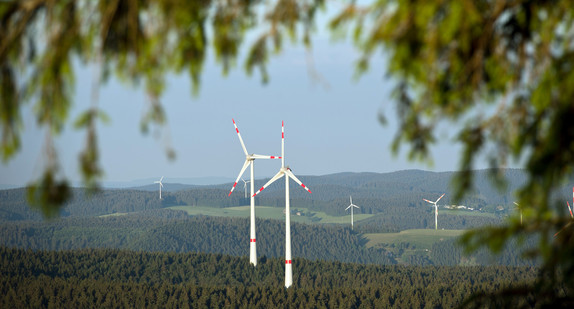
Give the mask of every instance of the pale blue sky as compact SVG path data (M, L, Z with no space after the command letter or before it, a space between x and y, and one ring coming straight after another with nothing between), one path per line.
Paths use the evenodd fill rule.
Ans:
M235 178L245 159L231 119L235 118L249 153L280 155L281 121L285 121L286 164L298 175L322 175L340 172L388 172L413 168L438 171L453 171L458 167L457 147L446 141L431 149L435 164L431 166L406 160L406 146L395 159L391 154L390 145L397 129L391 94L391 81L384 78L385 70L383 56L373 61L371 71L357 81L353 81L354 63L358 56L351 44L342 42L331 42L325 34L315 38L310 58L303 47L288 44L280 55L272 57L269 69L271 80L267 85L262 85L257 71L252 77L245 76L241 61L227 78L222 76L220 66L215 65L211 56L204 67L199 97L192 98L189 79L185 76L170 76L167 90L161 99L167 114L167 133L178 158L170 162L165 154L165 139L159 138L153 133L143 136L138 127L147 103L142 90L131 88L113 81L101 88L99 105L112 118L109 125L98 124L101 165L105 172L104 181L124 181L165 176L168 183L170 178L217 176ZM0 164L0 184L23 185L42 175L42 147L44 131L37 128L31 111L27 107L23 112L25 126L20 153L7 164ZM60 161L66 176L73 181L80 180L77 158L84 144L85 132L75 131L70 124L56 141ZM78 70L76 100L71 115L72 119L89 106L92 73L90 67ZM256 178L273 176L280 165L280 161L262 160L256 162ZM378 121L378 114L383 109L390 123L383 127ZM322 77L323 83L313 79L308 71L311 66ZM438 131L440 137L447 137L448 130ZM487 167L484 162L478 162L477 168Z

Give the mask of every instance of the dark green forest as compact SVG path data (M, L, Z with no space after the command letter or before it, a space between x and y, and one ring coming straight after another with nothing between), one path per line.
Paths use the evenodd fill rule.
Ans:
M518 284L534 284L537 269L529 267L484 266L466 267L443 267L391 266L369 265L320 260L314 261L299 259L294 261L294 287L287 290L283 286L283 260L279 258L264 258L255 269L248 263L248 258L217 254L199 253L165 253L141 252L113 249L87 249L68 251L52 251L0 248L0 308L99 308L103 307L220 308L224 307L237 308L383 308L391 306L405 308L450 308L460 305L470 294L512 287ZM535 303L531 297L516 299L516 306Z
M249 220L245 218L233 218L198 216L198 217L171 219L135 215L100 218L71 218L48 222L29 222L7 223L0 226L0 244L5 246L38 250L60 250L94 248L112 248L161 252L198 252L217 253L238 256L248 255L249 245ZM386 264L395 264L393 257L383 249L365 248L366 239L359 233L353 232L349 229L335 226L292 224L292 249L294 256L315 260L321 259L348 262ZM285 226L283 221L273 220L258 220L258 256L277 257L284 256L285 234ZM164 211L182 214L184 212Z
M39 250L62 250L96 248L111 248L143 251L184 253L189 252L216 253L237 256L247 256L249 248L249 218L210 217L206 216L188 217L183 211L163 210L154 210L132 215L116 216L97 218L66 218L43 222L8 222L0 225L0 245L9 247ZM334 261L391 265L397 264L400 250L391 250L387 247L365 247L367 241L362 233L340 225L304 224L292 223L292 249L294 257L315 260L330 260ZM521 258L521 251L513 247L494 257L485 250L481 250L471 256L465 256L455 240L446 240L434 244L430 252L423 252L409 258L409 265L462 265L466 264L481 265L495 264L500 265L531 265L532 262ZM284 221L257 219L258 255L275 258L284 257ZM409 244L398 244L403 247Z

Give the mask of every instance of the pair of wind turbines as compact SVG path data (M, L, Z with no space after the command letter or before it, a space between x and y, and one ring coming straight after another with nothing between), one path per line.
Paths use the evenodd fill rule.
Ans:
M281 152L281 156L275 156L252 154L248 153L240 133L233 118L232 120L237 134L246 157L244 164L229 193L228 196L233 192L239 180L247 168L250 167L250 188L251 192L250 207L250 263L256 266L257 262L256 245L255 212L255 196L262 191L272 183L285 176L285 197L286 231L285 258L285 287L288 288L292 285L292 270L290 218L289 189L289 177L298 183L302 188L311 193L310 189L303 184L292 172L288 166L285 166L284 145L284 122L282 122ZM281 159L281 167L278 173L273 177L254 194L254 159Z

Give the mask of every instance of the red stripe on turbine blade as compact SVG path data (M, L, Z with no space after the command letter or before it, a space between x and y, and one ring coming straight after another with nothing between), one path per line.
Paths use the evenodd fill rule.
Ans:
M236 131L239 135L239 131L238 128L236 128Z
M252 195L252 197L253 197L260 193L264 188L262 186L262 188Z
M230 195L233 191L237 184L237 182L235 182L233 186L228 195L229 197Z
M287 260L286 259L285 264L292 264L292 260Z

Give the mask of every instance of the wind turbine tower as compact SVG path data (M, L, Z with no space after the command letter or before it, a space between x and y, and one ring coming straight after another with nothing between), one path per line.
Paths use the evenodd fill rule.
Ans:
M162 181L164 177L163 175L159 181L157 181L153 182L159 184L159 197L160 201L162 199L161 192L163 186Z
M254 159L278 159L282 157L264 155L252 154L248 153L240 133L233 118L232 120L237 134L246 158L244 164L229 193L228 196L233 192L239 180L249 165L251 174L250 183L250 190L252 196L250 200L250 258L250 262L253 266L257 266L256 239L255 214L254 186ZM245 185L248 184L244 179Z
M351 221L352 231L353 229L353 208L359 208L358 206L354 205L352 201L352 197L350 195L350 204L345 210L351 209Z
M282 151L281 149L282 166L277 174L272 178L253 195L254 196L258 194L272 183L282 177L285 177L285 206L286 224L285 267L285 287L288 288L292 285L292 267L290 227L290 213L289 190L289 178L290 178L300 185L302 188L311 193L310 189L303 184L292 172L291 168L285 166L284 159L284 124L282 121Z
M437 224L438 216L438 206L437 204L440 199L446 194L444 192L435 202L429 201L431 200L423 199L423 200L434 205L435 211L435 230L439 229L438 228L438 222Z

